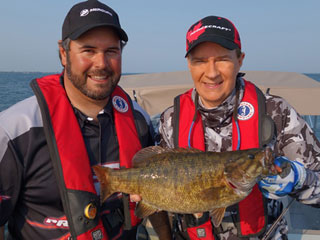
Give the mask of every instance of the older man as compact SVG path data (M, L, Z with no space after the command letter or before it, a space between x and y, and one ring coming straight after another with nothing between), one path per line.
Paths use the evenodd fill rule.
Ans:
M268 145L273 148L276 155L275 163L281 166L289 163L288 173L281 176L268 177L259 182L259 187L255 186L249 196L238 204L219 211L223 222L217 228L212 225L209 213L190 215L175 215L173 219L175 239L221 239L225 240L246 239L259 239L277 218L281 212L282 205L277 199L289 194L300 202L320 207L320 145L309 126L285 100L279 97L264 94L253 84L245 79L240 71L245 55L241 50L241 43L239 34L234 24L226 18L214 16L209 16L200 20L191 26L187 33L187 41L186 56L189 68L195 87L175 98L174 105L169 108L162 114L160 123L161 145L169 148L180 147L192 147L207 151L221 152L235 150L261 147ZM287 230L286 221L282 219L274 232L267 239L287 239Z

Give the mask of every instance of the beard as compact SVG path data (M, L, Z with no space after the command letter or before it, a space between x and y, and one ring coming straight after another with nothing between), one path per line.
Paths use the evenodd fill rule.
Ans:
M69 55L67 52L67 59L66 70L67 76L68 78L71 82L81 93L90 98L94 100L103 100L109 97L110 96L120 80L121 74L116 74L112 69L108 69L94 70L86 72L82 75L75 74L72 70L72 66ZM97 89L90 89L87 84L87 81L88 75L95 76L108 76L109 80L105 83L97 85Z

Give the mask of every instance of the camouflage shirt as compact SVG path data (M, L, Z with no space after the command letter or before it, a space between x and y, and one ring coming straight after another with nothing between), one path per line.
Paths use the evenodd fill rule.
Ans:
M289 159L302 162L307 170L307 177L303 187L299 192L291 193L296 200L302 203L320 206L320 144L312 130L296 111L283 98L266 94L266 110L268 115L272 118L275 123L277 133L276 138L270 144L276 154L285 156ZM204 126L205 132L205 146L207 151L214 151L219 152L232 150L232 115L236 99L235 90L222 104L217 107L210 109L205 108L202 104L200 98L198 110L200 111ZM160 146L174 148L173 133L174 124L173 121L173 106L161 113L159 130L160 134ZM219 234L220 239L225 240L233 240L238 239L237 235L237 231L233 223L231 224L222 224L222 230ZM274 219L278 216L281 205L277 200L270 200L268 204L268 215ZM280 223L270 239L282 239L280 235L287 235L288 227L284 218ZM240 94L239 99L242 99L244 87L243 78L238 78L240 85ZM195 98L195 89L193 89L192 95L193 101ZM226 212L225 218L231 213ZM253 240L259 238L249 238Z

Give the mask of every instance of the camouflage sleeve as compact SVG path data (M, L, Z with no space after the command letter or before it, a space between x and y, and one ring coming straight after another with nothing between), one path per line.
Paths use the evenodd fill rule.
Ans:
M275 150L278 155L286 156L288 159L297 161L303 164L307 170L307 177L303 187L297 192L292 195L299 201L305 204L315 205L320 207L320 143L309 126L299 114L295 110L292 106L282 98L268 95L267 97L267 112L275 122L277 131L277 142L275 146Z
M160 146L166 148L174 148L173 135L173 107L170 107L167 109L161 114L160 119L159 131L160 135Z

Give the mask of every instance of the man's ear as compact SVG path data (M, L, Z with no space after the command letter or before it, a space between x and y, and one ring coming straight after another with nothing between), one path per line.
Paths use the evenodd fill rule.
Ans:
M65 59L67 59L66 54L67 54L65 50L62 46L62 40L59 40L58 43L59 50L59 54L61 62L61 63L65 68L67 60Z
M241 67L243 63L243 61L245 57L245 53L243 52L242 52L240 57L239 58L239 66Z

